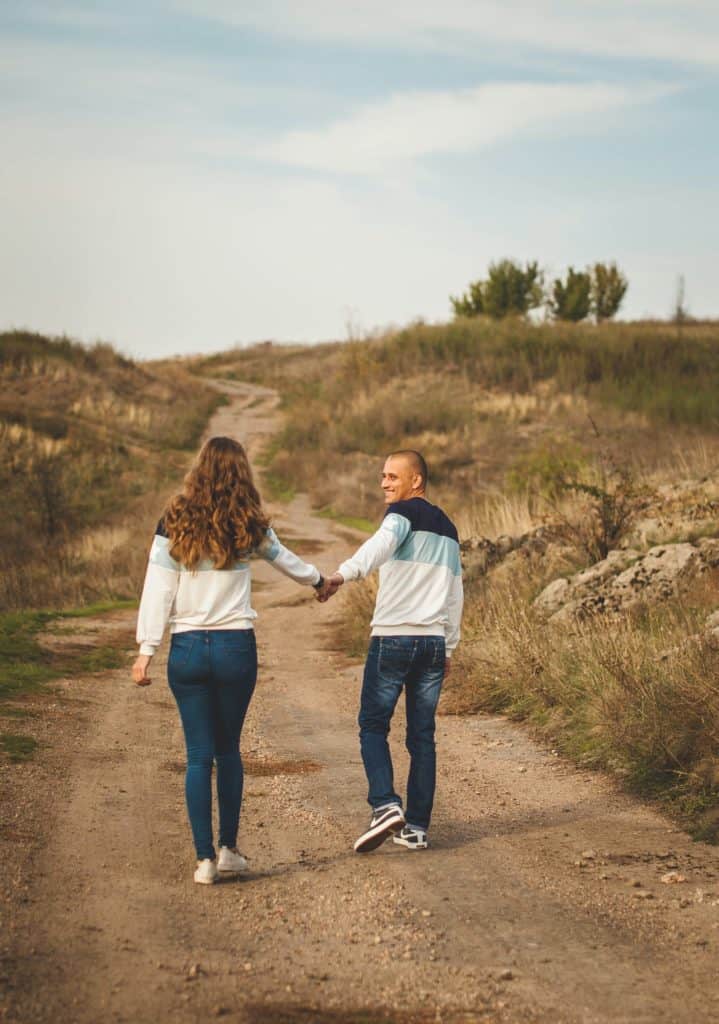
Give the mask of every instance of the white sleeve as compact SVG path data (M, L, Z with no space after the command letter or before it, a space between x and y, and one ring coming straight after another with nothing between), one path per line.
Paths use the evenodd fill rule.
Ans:
M154 540L149 559L138 615L136 637L142 655L154 655L160 644L169 619L179 583L180 575L180 566L169 554L169 541L164 537L157 535Z
M463 584L461 574L452 577L447 604L448 622L446 634L446 648L447 656L451 656L460 639L460 628L463 606Z
M282 544L273 529L269 528L264 540L257 549L256 554L271 564L277 570L300 584L309 585L314 585L318 583L321 577L319 570L313 565L305 562Z
M386 516L377 532L371 537L347 560L340 565L337 571L342 575L345 581L363 579L374 570L389 560L399 546L406 538L411 530L410 521L404 516L397 513L391 513Z

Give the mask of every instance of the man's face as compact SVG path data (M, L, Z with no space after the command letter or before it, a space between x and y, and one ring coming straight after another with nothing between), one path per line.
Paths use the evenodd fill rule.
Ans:
M386 461L383 468L381 485L385 496L385 504L408 499L421 493L422 477L414 471L409 461L404 456L391 456Z

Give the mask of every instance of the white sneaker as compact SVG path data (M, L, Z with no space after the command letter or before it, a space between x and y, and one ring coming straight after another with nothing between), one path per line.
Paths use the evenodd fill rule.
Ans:
M218 871L222 873L239 873L247 871L249 867L248 863L245 857L236 850L224 846L220 848L218 862Z
M411 850L422 850L427 848L429 844L426 831L410 825L405 825L405 827L397 834L392 837L394 843L401 845Z
M218 870L216 861L207 858L198 862L194 875L194 882L201 884L212 884L216 882L218 877Z

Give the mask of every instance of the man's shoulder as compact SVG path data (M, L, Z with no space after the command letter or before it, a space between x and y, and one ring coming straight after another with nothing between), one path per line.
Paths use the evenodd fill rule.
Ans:
M422 498L411 498L405 500L392 503L386 509L385 515L394 514L402 515L409 520L412 530L432 533L458 541L458 536L456 528L444 511L439 507Z

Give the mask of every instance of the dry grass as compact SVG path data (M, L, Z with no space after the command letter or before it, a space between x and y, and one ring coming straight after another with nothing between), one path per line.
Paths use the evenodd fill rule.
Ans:
M657 608L643 608L613 619L598 618L571 628L549 628L533 611L530 601L544 581L528 573L522 578L516 574L469 591L464 623L465 639L458 651L458 670L448 679L446 712L500 711L531 723L549 742L586 766L608 768L622 776L631 789L663 799L697 830L705 829L705 817L719 802L719 644L701 632L703 620L719 601L719 574L706 576L677 603Z
M172 365L140 366L102 345L88 348L65 338L55 339L21 332L0 333L0 482L6 510L0 522L0 610L74 606L89 601L123 598L137 594L146 552L137 548L138 531L150 533L155 515L187 463L187 449L195 444L211 410L222 400L216 392L201 386L182 369ZM151 495L155 508L151 514L147 497Z

